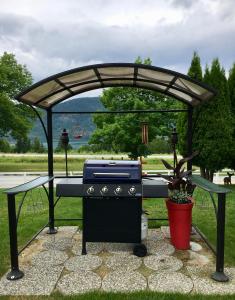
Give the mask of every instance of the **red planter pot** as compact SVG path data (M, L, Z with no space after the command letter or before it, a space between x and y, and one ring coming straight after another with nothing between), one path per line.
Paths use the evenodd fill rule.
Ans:
M170 230L171 242L174 246L177 249L181 250L185 250L190 248L190 237L192 220L192 216L193 200L191 203L183 204L178 204L173 202L168 199L166 200L166 204L168 211L168 215Z

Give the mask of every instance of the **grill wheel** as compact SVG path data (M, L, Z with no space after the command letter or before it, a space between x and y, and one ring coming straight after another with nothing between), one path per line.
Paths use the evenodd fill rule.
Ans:
M139 257L143 257L147 255L147 249L145 245L143 244L139 244L135 245L135 246L133 250L133 254Z

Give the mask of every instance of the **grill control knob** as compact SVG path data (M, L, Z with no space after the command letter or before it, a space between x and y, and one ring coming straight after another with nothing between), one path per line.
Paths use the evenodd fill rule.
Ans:
M95 191L93 186L90 186L87 191L87 194L93 194L94 192Z
M135 195L136 193L136 189L133 185L129 190L129 192L131 195Z
M104 194L108 192L108 190L107 186L104 186L101 190L102 193Z
M122 189L119 185L115 190L116 195L117 194L120 194L122 191Z

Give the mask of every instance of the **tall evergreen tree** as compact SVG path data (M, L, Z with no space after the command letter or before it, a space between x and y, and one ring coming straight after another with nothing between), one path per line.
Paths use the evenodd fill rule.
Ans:
M179 138L178 149L180 153L184 156L188 155L187 154L187 113L179 113L178 115L177 126L177 130L179 134ZM202 69L199 55L195 52L194 52L190 67L188 71L188 76L199 81L202 81L203 79ZM196 120L201 108L199 107L195 107L193 113L193 122L194 124ZM187 109L187 105L183 103L182 102L181 107L182 108Z
M230 156L231 148L233 143L232 138L233 125L232 124L231 108L228 89L228 85L224 69L222 68L218 59L214 59L211 66L211 69L206 69L204 80L207 84L215 88L217 91L216 97L204 105L196 125L195 136L195 146L200 152L199 158L195 158L195 162L200 166L202 175L211 180L213 179L214 172L228 166L230 162Z
M229 93L231 106L231 110L233 122L233 146L231 150L230 156L231 160L229 166L230 168L235 169L235 62L229 72L228 83Z
M194 164L200 167L201 175L206 178L212 181L214 172L228 166L230 162L230 155L232 144L232 133L233 129L230 103L227 80L226 78L224 69L222 68L218 59L214 59L210 68L207 66L205 70L203 81L217 90L217 95L211 100L194 109L193 118L193 150L199 150L199 155L194 158ZM182 154L186 154L186 147L185 140L186 136L182 124L186 125L185 120L179 119L178 123L179 125L179 130L181 135L179 141L179 149ZM189 70L189 75L193 75L195 79L200 79L201 73L199 66L200 59L198 60L194 55L192 64Z

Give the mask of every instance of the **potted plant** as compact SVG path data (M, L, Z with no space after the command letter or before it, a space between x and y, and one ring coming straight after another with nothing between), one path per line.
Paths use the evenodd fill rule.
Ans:
M184 163L189 161L199 153L195 151L191 156L183 158L178 163L176 155L175 160L174 167L164 160L161 160L166 168L173 171L173 176L161 176L168 181L169 197L166 201L170 229L171 243L178 249L182 250L189 249L190 245L190 238L192 219L192 210L194 203L193 197L192 197L195 186L192 183L189 177L192 171L186 171L183 167Z

